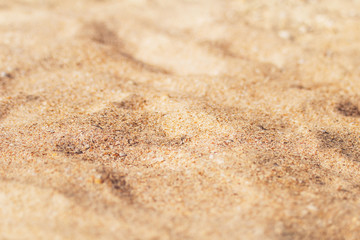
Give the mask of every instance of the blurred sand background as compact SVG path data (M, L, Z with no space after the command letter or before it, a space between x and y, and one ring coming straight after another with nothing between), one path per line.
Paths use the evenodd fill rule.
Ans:
M360 0L354 0L170 0L46 0L0 0L0 239L285 239L360 239L360 18Z

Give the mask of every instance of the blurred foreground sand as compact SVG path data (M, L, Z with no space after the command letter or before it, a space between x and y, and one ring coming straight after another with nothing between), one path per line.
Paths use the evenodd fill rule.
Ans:
M273 0L203 0L191 1L129 0L125 1L105 0L47 0L0 0L0 239L360 239L360 128L360 1L356 0L291 0L287 1Z

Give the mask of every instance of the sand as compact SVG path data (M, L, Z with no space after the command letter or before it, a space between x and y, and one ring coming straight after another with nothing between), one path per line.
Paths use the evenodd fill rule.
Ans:
M356 0L193 0L126 0L122 1L108 0L0 0L0 239L285 239L360 239L360 67L360 1Z

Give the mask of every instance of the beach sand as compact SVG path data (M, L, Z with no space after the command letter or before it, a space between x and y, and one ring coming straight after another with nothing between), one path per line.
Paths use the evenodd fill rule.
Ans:
M261 0L162 0L46 0L0 0L0 239L273 239L360 239L360 1L354 0Z

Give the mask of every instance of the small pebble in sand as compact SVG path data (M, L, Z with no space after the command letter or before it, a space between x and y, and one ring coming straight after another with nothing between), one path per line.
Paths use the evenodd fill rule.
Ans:
M289 32L285 30L282 30L278 32L278 35L280 38L288 40L292 38L292 37L290 33L291 32Z
M5 72L0 72L0 78L10 78L11 76L9 73Z

